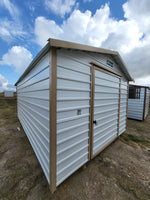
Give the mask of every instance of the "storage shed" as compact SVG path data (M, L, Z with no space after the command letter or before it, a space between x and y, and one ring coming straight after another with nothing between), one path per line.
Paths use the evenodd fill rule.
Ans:
M13 97L14 96L14 92L12 91L4 91L4 97Z
M149 108L150 106L150 87L149 89Z
M149 87L142 86L136 85L130 85L129 87L129 91L128 108L128 118L139 120L144 120L148 114L149 108L149 97L150 99L149 92Z
M56 191L56 187L74 172L87 162L98 154L121 134L126 130L127 105L128 93L128 82L133 80L118 52L59 40L49 39L47 44L34 59L15 85L17 86L18 112L18 116L24 130L27 135L32 146L44 172L52 192Z

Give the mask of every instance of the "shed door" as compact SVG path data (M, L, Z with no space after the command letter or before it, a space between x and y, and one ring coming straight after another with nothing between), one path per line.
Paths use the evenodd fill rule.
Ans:
M120 78L108 72L105 72L102 68L102 70L97 67L93 67L93 87L92 91L93 95L93 105L92 113L93 111L92 120L93 121L92 128L92 144L91 157L93 157L99 153L102 150L117 137L118 133L119 113L119 105Z

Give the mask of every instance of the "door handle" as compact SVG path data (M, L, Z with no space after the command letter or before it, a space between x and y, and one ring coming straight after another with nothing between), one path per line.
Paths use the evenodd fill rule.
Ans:
M97 121L95 120L93 120L93 124L97 125Z

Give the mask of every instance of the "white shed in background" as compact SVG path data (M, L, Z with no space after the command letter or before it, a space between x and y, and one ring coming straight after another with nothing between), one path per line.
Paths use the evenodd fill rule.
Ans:
M12 91L4 91L4 97L13 97L14 96L14 92Z
M17 82L18 116L21 123L26 133L40 163L50 186L51 191L54 192L57 186L61 183L74 172L100 152L126 130L127 105L128 95L128 82L133 80L118 52L64 41L49 39L48 43L41 51L32 62Z
M150 106L150 87L149 89L149 108Z
M139 120L144 120L148 114L149 108L149 99L150 97L149 90L150 92L149 87L134 85L130 85L129 87L129 91L128 108L128 118Z

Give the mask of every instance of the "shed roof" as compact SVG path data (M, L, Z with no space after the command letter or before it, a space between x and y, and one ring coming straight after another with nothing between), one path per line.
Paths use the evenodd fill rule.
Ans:
M148 86L137 85L133 84L129 84L129 86L140 88L145 88L150 89L150 87Z
M54 39L49 38L48 41L48 42L43 48L32 61L30 64L19 79L15 84L15 86L31 71L38 62L50 49L52 47L58 48L73 49L84 51L99 53L110 55L113 57L116 62L121 68L126 77L129 81L133 81L133 79L128 70L125 64L120 55L117 51L114 51L102 48L95 47L81 44L77 43L74 43L66 41Z

